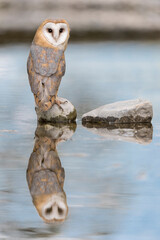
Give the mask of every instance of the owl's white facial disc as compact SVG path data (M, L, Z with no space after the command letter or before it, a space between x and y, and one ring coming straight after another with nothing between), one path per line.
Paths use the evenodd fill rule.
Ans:
M67 212L67 205L65 200L63 196L62 194L62 196L57 194L58 195L53 195L43 207L42 210L42 216L47 220L64 220L66 218Z
M43 27L43 33L46 39L54 46L58 46L62 44L66 41L68 34L68 29L67 24L63 23L55 23L57 24L50 22L46 23Z

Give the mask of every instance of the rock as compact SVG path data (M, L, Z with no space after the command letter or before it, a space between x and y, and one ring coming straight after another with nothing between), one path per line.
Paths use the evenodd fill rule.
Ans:
M152 141L153 129L152 125L150 124L123 124L107 126L103 128L101 127L98 128L93 125L92 127L90 123L88 130L95 134L96 134L108 140L116 140L120 141L133 142L146 145L147 144L148 144Z
M58 142L65 141L69 140L72 136L74 133L76 129L76 123L63 124L59 124L57 123L53 125L49 124L38 124L35 134L36 137L40 138L44 137L51 138L53 140L58 140Z
M74 122L76 119L77 115L76 110L72 104L72 103L67 100L68 99L63 98L59 98L57 99L63 102L63 103L59 105L63 108L62 109L56 104L53 105L51 109L47 111L44 111L40 110L36 105L35 109L37 114L38 121L40 122L44 122L61 123L67 123Z
M150 123L152 119L153 115L152 105L149 101L145 100L137 99L135 100L131 100L118 102L110 104L105 105L86 113L82 116L82 122L83 124L87 122L102 124L106 123L107 124L112 124L119 123L117 124L126 123Z

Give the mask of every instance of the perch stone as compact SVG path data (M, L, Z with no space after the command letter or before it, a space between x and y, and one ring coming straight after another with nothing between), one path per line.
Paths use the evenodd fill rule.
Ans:
M36 105L35 109L37 114L38 121L40 122L44 122L61 123L67 123L74 122L76 119L77 115L75 107L73 106L71 102L66 99L62 98L59 98L57 99L64 103L62 103L60 104L61 108L56 104L53 105L52 108L47 111L44 111L40 110Z

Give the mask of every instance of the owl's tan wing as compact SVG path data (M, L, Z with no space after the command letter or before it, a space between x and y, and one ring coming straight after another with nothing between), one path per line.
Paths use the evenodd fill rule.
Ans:
M36 45L32 44L30 52L33 60L33 66L35 70L35 72L43 76L48 77L56 73L58 66L63 54L63 51L45 47L43 47Z
M28 58L27 65L27 69L29 80L30 85L31 89L31 91L35 94L39 93L38 92L39 86L40 86L40 82L42 78L42 76L36 73L33 66L33 60L31 55L30 53Z

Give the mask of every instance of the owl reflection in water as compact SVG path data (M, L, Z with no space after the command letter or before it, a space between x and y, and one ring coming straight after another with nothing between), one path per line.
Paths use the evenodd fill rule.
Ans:
M63 189L65 174L64 168L62 167L61 163L56 147L59 142L62 141L57 133L58 132L63 135L63 130L59 130L58 128L50 127L49 125L43 126L38 126L35 134L35 144L29 160L27 171L27 180L29 188L32 198L34 204L40 216L46 223L50 223L60 221L64 221L66 218L68 213L68 209L66 195Z
M63 103L57 99L57 95L62 76L65 74L65 61L64 52L67 46L70 30L67 21L63 20L45 20L38 28L32 43L28 59L27 66L29 81L31 87L31 91L33 92L35 100L36 106L42 110L42 111L46 111L50 109L55 103L61 108L60 104Z

